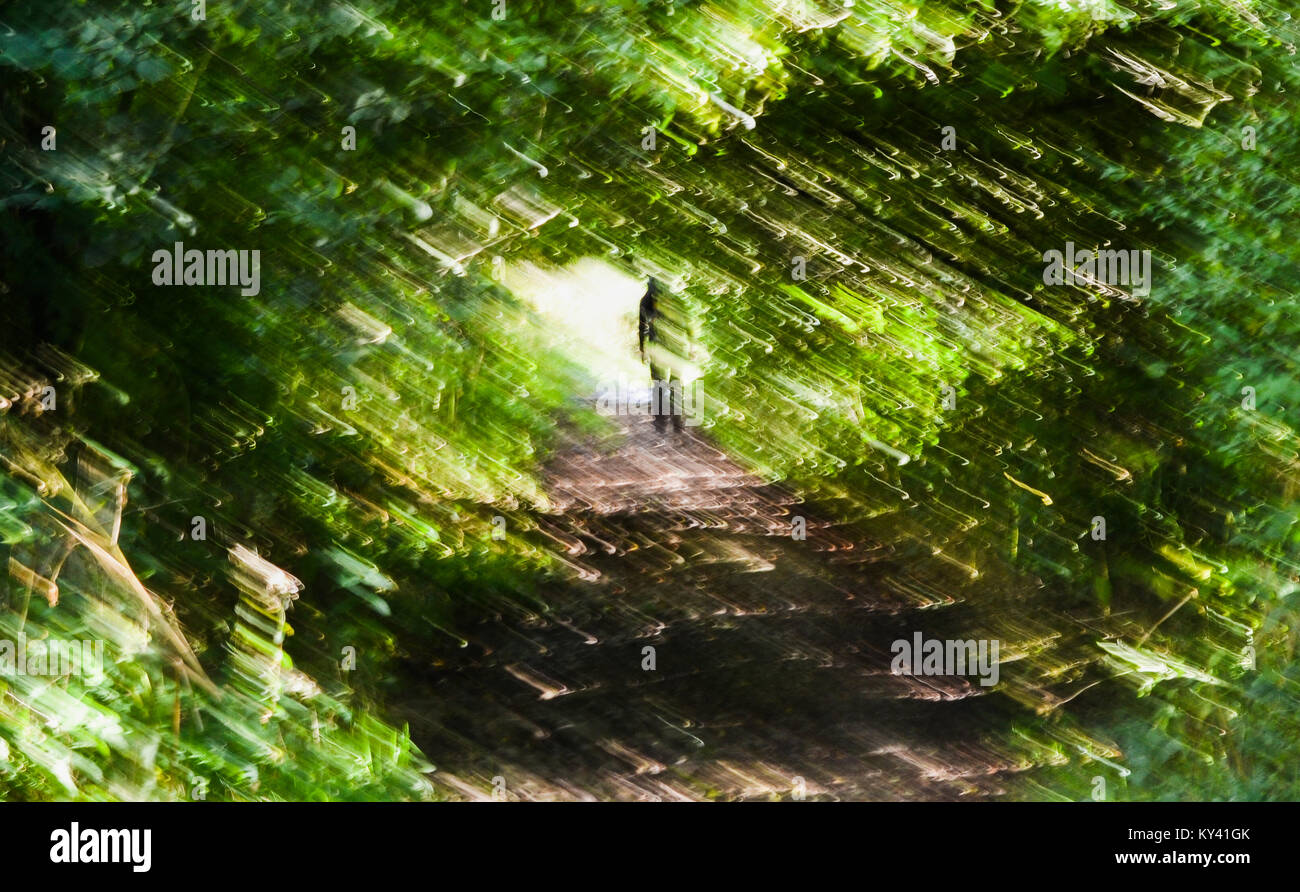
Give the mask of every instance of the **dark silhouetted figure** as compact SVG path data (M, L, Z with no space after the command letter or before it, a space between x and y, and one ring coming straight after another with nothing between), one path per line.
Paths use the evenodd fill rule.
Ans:
M640 301L638 332L642 361L649 363L652 382L652 410L656 431L664 433L670 415L675 431L682 432L684 425L682 392L684 368L694 353L692 327L681 302L654 277L649 277L646 293Z

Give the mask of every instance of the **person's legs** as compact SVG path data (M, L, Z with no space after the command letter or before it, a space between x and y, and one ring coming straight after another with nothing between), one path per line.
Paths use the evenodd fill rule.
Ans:
M684 429L683 381L679 371L670 372L671 383L670 391L672 422L675 433L681 433Z
M654 417L654 425L657 431L662 433L666 430L667 422L667 413L669 409L670 396L667 392L667 377L670 371L652 362L650 365L652 381L651 396L651 412Z

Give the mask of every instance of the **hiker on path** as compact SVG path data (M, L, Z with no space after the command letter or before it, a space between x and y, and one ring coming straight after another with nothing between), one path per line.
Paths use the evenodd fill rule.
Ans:
M694 326L682 301L652 276L648 278L647 290L640 303L638 330L641 358L650 368L652 384L652 410L656 431L664 434L670 414L676 433L684 429L683 373L694 356Z

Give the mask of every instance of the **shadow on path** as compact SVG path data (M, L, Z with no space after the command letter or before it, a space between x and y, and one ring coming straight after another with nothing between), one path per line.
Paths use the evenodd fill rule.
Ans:
M892 675L891 642L914 636L972 638L969 614L955 594L967 580L943 562L909 558L856 538L818 518L791 493L753 478L696 433L657 435L648 419L630 419L610 444L571 444L547 469L554 513L538 518L544 532L572 563L575 579L546 593L548 610L491 617L468 631L465 657L438 674L426 701L406 705L416 742L441 770L431 776L441 792L454 798L490 798L494 776L512 799L742 799L790 797L893 800L983 798L1004 793L1006 777L1033 764L1001 743L1017 706L970 677ZM807 539L790 535L794 516L807 518ZM647 647L654 648L655 669L645 670Z

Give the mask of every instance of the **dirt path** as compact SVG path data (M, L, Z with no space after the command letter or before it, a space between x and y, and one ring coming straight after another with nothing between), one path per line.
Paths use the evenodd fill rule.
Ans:
M920 631L930 638L961 629L960 606L943 593L956 582L932 565L919 576L900 555L853 538L818 519L789 492L757 481L700 436L658 436L647 419L632 419L612 442L598 446L574 444L548 470L556 513L542 518L543 533L568 553L575 579L547 594L548 610L499 615L472 630L464 659L443 674L412 722L416 742L441 769L432 778L454 798L488 798L494 777L502 777L510 799L728 799L814 797L846 799L947 799L998 795L1019 759L991 743L1008 710L973 678L891 675L891 642ZM791 537L791 518L807 517L807 540ZM645 647L654 647L655 669L644 670Z

